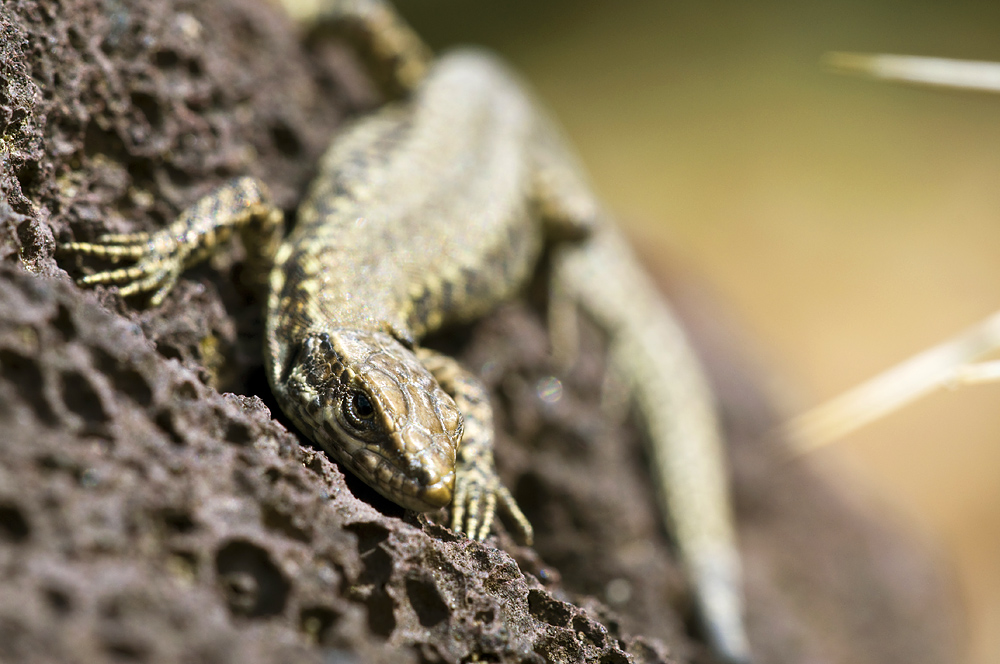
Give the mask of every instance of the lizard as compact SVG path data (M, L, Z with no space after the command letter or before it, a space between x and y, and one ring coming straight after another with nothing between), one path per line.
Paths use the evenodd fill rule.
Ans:
M81 276L80 285L118 284L120 297L150 292L149 305L160 305L184 269L206 258L234 234L241 234L266 294L264 357L269 383L278 403L299 431L381 494L409 510L430 511L451 505L451 527L477 541L488 537L498 507L512 518L526 544L532 543L532 527L497 474L493 458L492 412L484 385L454 359L421 346L421 337L446 325L475 319L520 292L538 265L544 244L552 241L552 326L570 339L574 308L585 310L608 333L611 362L645 421L661 503L713 649L729 662L750 660L742 614L741 575L729 502L723 446L711 393L698 361L674 315L593 193L562 134L516 75L490 53L461 49L436 57L385 0L338 0L319 3L307 12L312 19L344 29L368 58L390 101L351 122L334 138L298 211L294 229L285 237L282 211L271 205L266 185L250 177L238 177L196 202L158 232L105 235L92 242L64 242L61 251L134 264ZM571 342L563 342L563 358L572 357Z

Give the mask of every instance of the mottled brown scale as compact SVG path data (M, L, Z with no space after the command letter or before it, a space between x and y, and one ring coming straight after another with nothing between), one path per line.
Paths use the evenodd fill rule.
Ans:
M320 173L298 213L298 224L279 250L272 276L267 318L268 365L272 386L283 407L304 431L390 498L415 509L432 509L451 499L451 485L445 488L457 457L461 468L483 467L461 491L470 496L471 527L461 519L466 506L455 504L456 524L476 537L486 537L493 511L479 515L479 494L501 492L500 503L513 513L530 539L530 528L495 477L492 461L492 418L482 386L447 357L435 362L427 351L410 352L422 336L446 324L472 319L517 293L535 267L543 241L543 225L536 213L540 178L531 153L534 136L549 130L513 77L492 56L468 50L440 59L411 97L389 105L345 128L322 161ZM383 441L357 445L330 421L331 407L315 408L317 388L342 396L362 389L382 419ZM311 358L315 342L303 351L303 340L321 335L340 341L339 355L351 368L332 386L306 369L323 360ZM374 371L373 357L392 357L395 373L385 366ZM365 350L347 343L355 332L367 333ZM422 492L409 489L416 478L427 487Z
M523 94L510 95L517 83L487 55L468 52L452 55L438 62L414 99L395 103L345 129L324 159L320 175L300 209L298 225L287 241L289 252L283 285L272 293L270 310L279 365L289 352L279 340L293 337L298 326L321 320L342 327L380 329L408 342L446 323L471 319L515 293L536 263L542 240L540 224L533 222L526 193L532 189L531 161L524 157L538 121ZM304 292L310 294L309 310L290 315Z

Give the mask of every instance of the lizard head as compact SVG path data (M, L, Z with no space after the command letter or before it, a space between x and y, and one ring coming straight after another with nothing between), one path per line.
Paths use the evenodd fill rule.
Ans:
M338 329L306 337L284 381L282 407L304 433L385 497L408 509L430 511L450 504L454 487L456 454L463 435L463 418L453 401L411 351L386 333Z

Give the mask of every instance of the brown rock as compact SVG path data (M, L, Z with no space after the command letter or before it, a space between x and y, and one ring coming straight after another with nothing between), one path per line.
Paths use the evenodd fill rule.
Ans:
M269 183L280 205L292 211L339 119L376 101L345 49L332 42L305 49L284 17L264 1L198 3L83 0L58 3L10 0L0 10L0 125L3 136L0 193L0 662L199 662L408 661L601 662L708 661L689 624L689 596L654 507L640 437L631 425L602 416L599 406L604 354L599 330L585 329L583 354L557 400L540 398L539 386L552 377L539 297L510 304L469 329L454 330L433 341L481 373L494 390L500 434L497 462L539 535L534 551L516 546L505 531L485 544L471 543L380 498L297 438L275 409L261 371L259 309L239 283L238 248L223 261L189 272L162 308L143 311L106 290L87 294L71 284L64 269L79 275L78 259L54 259L55 241L161 227L188 203L231 176L250 173ZM878 523L764 438L772 411L719 320L698 294L689 305L695 338L706 350L732 442L737 507L747 569L750 631L760 662L939 662L956 660L952 596L927 555Z

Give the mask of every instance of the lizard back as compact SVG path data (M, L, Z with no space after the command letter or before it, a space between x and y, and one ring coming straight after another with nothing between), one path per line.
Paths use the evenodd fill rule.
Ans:
M526 280L540 252L543 234L532 210L530 160L527 156L537 117L516 80L493 58L477 51L459 51L440 60L413 98L397 102L356 121L341 134L321 162L320 175L299 210L296 227L279 250L272 273L266 330L276 373L287 363L292 345L308 331L327 326L386 332L407 344L444 324L474 318L513 294Z

